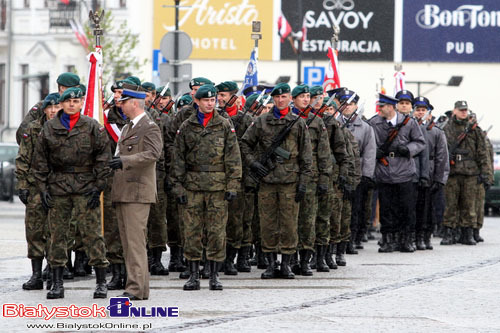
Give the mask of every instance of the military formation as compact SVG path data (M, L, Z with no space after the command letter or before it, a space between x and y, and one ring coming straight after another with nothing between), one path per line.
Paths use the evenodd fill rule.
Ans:
M93 298L106 298L109 290L125 290L123 295L135 300L149 299L149 275L168 275L175 271L185 280L183 290L200 290L200 279L208 279L209 290L223 290L218 274L233 275L251 272L253 266L262 270L261 279L292 279L297 275L309 276L347 265L346 255L358 254L366 241L375 239L372 233L378 226L381 234L378 252L433 250L432 235L442 237L441 245L463 244L472 245L484 241L479 232L483 225L485 192L493 183L493 150L486 133L464 100L457 101L446 115L435 117L429 99L404 89L393 96L379 94L376 115L367 120L358 93L347 88L337 88L325 92L321 86L296 85L293 89L285 82L272 86L260 85L241 90L233 80L217 84L200 76L190 81L190 93L174 97L168 85L159 87L132 76L114 83L111 88L113 96L104 103L105 126L81 113L86 89L75 74L63 73L57 78L58 92L52 93L29 110L15 135L20 147L16 161L19 197L26 206L25 226L32 277L21 287L26 290L42 290L46 279L47 299L64 298L64 280L95 273L97 283ZM168 267L163 265L162 256L168 247L170 254ZM48 263L42 271L44 257Z

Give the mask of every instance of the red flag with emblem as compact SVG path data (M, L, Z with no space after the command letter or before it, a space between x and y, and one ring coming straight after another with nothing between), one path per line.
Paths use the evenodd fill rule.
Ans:
M336 88L341 88L340 83L338 67L338 50L335 50L330 47L329 46L327 55L330 60L328 68L325 74L323 85L323 89L325 92Z

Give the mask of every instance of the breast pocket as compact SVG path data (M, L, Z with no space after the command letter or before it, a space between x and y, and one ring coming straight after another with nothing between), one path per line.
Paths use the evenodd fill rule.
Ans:
M129 138L125 140L121 143L120 150L120 152L124 154L125 155L130 155L138 152L139 148L138 148L140 140L139 137L135 136L136 137Z

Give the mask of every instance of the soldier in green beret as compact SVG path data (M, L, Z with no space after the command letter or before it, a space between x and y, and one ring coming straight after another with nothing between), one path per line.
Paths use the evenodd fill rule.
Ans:
M298 119L292 130L281 145L281 148L290 154L288 159L278 155L274 155L275 168L271 170L260 162L260 157L269 147L274 137L296 117L289 106L291 99L289 84L280 83L271 91L275 104L272 111L257 117L247 130L241 141L241 149L251 172L257 175L261 180L258 195L258 205L262 244L262 251L266 253L269 263L268 267L261 277L267 279L276 277L275 272L276 267L275 254L281 251L282 259L280 274L282 278L294 278L290 265L291 256L296 250L298 240L297 231L299 204L304 198L307 183L312 175L312 152L309 134L303 119Z
M149 82L143 82L141 85L141 86L144 90L146 93L145 106L148 108L152 107L152 104L156 97L156 87L153 83Z
M59 100L63 109L52 119L45 123L37 141L34 165L36 183L41 195L41 203L48 213L50 236L49 262L51 269L53 285L47 296L47 299L64 298L63 269L68 259L67 252L69 225L72 218L77 220L90 260L89 264L94 267L96 274L96 288L93 298L107 298L106 269L109 263L106 258L106 249L100 226L100 193L104 190L110 170L106 163L111 157L104 127L100 126L98 122L80 113L83 102L81 89L69 87L61 96Z
M209 286L210 290L222 290L222 285L218 279L218 271L225 257L225 240L227 217L227 203L234 200L240 187L242 170L240 153L234 129L229 121L221 116L215 109L216 91L215 87L211 85L204 85L198 89L195 95L195 102L198 107L196 113L192 114L179 128L176 135L172 173L174 189L184 224L184 255L189 262L190 275L189 279L184 286L184 290L200 290L199 273L199 265L202 258L203 248L202 238L206 233L206 255L210 269L210 277Z

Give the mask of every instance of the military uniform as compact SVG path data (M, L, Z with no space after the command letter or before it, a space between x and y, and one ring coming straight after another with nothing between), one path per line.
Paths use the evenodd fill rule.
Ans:
M269 268L262 277L265 278L274 277L274 253L282 252L282 274L285 273L289 278L294 276L289 270L289 263L290 257L296 250L298 240L297 229L299 205L295 200L298 188L306 185L312 175L312 152L309 133L302 118L298 120L280 147L290 153L290 159L286 160L280 157L276 157L276 165L261 181L258 196L258 205L260 222L262 251L267 253L267 257L270 262ZM270 146L273 139L286 125L297 117L287 108L283 113L275 106L272 111L262 115L255 119L244 135L241 142L241 148L247 164L251 167ZM271 95L276 91L283 93L290 92L289 85L276 85Z
M477 203L476 208L477 221L474 227L474 238L476 242L480 242L484 241L480 235L479 236L479 231L483 226L485 210L484 203L485 205L485 199L486 189L483 183L477 185L477 189L476 200ZM489 170L488 185L494 184L494 154L493 147L490 140L487 136L486 132L482 132L485 140L485 145L487 150Z
M24 135L30 123L36 120L39 120L44 114L42 107L44 100L41 100L34 105L30 109L19 126L16 132L16 142L20 145L23 139L23 135Z
M78 222L85 246L90 258L89 264L95 267L99 285L102 283L102 275L109 263L106 258L106 250L100 224L100 212L98 208L88 209L89 199L87 195L91 194L91 199L96 195L104 190L110 169L106 164L111 156L105 131L96 121L86 116L81 115L70 131L62 124L63 110L55 118L45 123L36 146L36 153L34 162L37 185L42 195L49 192L52 197L54 207L49 210L49 226L51 238L49 253L49 263L53 271L53 288L62 288L62 268L68 260L67 251L67 232L71 217L75 218ZM70 88L60 97L71 96L79 96L75 88ZM57 281L61 284L56 287Z

